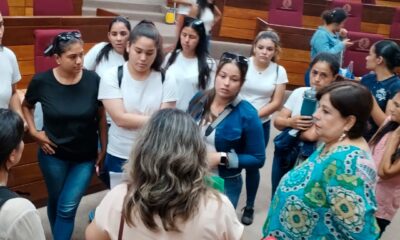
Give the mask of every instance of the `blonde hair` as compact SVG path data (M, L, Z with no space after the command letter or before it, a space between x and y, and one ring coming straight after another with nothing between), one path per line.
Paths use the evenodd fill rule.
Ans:
M152 231L158 231L160 226L154 221L154 216L160 216L165 231L180 231L176 225L177 219L185 222L198 213L200 201L208 193L214 192L205 185L205 177L207 173L206 148L200 133L199 128L194 121L188 114L176 109L163 109L154 114L147 124L142 130L130 157L124 169L128 177L128 191L124 201L123 213L127 223L134 226L134 217L140 217L145 226Z

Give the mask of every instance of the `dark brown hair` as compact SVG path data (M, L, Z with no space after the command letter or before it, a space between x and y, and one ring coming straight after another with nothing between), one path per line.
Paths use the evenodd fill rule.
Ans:
M354 116L356 119L355 123L346 135L351 139L357 138L362 136L367 125L367 121L370 116L373 101L372 96L369 90L365 87L359 83L353 81L347 80L342 80L344 81L334 82L327 86L321 89L317 94L317 99L320 100L324 94L329 94L331 104L334 108L338 110L343 118L350 116Z

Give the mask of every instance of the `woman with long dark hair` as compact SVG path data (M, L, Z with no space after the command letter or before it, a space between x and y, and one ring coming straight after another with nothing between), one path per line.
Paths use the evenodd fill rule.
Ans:
M378 205L378 209L375 215L376 215L379 227L382 234L390 223L400 205L400 91L392 99L393 103L390 107L389 112L390 115L386 121L376 133L369 143L378 171L378 176L379 176L376 187L376 196Z
M111 123L108 134L108 139L107 152L104 165L105 171L122 172L122 166L127 160L134 144L135 144L138 131L149 119L150 115L161 108L174 107L176 99L175 92L176 86L167 79L164 80L161 70L161 65L163 61L162 42L162 38L154 23L144 20L136 25L130 33L126 49L129 57L128 61L121 66L116 66L109 69L104 75L101 80L99 90L98 99L102 101L111 118Z
M373 72L363 76L360 82L369 89L374 97L374 106L368 124L368 128L364 135L364 136L369 141L385 120L388 114L387 112L390 105L390 101L393 97L400 89L400 79L395 70L396 67L400 66L400 48L397 43L389 40L382 40L371 46L369 54L366 58L366 69L373 71Z
M212 80L216 65L213 59L209 56L206 44L206 38L204 25L202 21L200 20L185 16L183 26L180 32L179 39L174 50L166 56L165 65L164 69L166 74L166 79L172 81L176 81L178 98L177 103L177 108L185 111L187 108L190 100L198 91L208 89L213 86Z

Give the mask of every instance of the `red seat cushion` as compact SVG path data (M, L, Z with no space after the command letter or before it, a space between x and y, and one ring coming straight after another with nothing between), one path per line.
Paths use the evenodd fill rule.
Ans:
M302 17L303 13L304 1L302 0L271 0L270 2L269 11L268 16L269 14L269 22L273 24L285 25L290 26L302 27Z
M0 11L2 15L3 16L7 16L9 15L9 11L8 0L0 0Z
M395 38L400 39L400 8L396 8L395 14L394 14L390 31L390 38Z
M363 4L361 3L352 2L336 0L333 0L331 4L331 8L335 8L338 7L342 8L348 13L348 17L346 20L345 24L345 28L350 31L361 31L361 24L362 14Z
M33 0L33 12L34 16L57 16L74 15L74 8L72 0Z
M35 40L34 49L34 59L35 71L36 73L41 72L47 71L47 70L56 66L57 65L54 59L54 57L50 57L44 56L43 52L52 42L54 37L58 35L59 33L67 31L76 31L78 30L66 29L38 29L34 31Z
M355 43L354 45L346 49L344 56L343 66L346 67L350 61L354 61L353 71L356 76L361 76L369 72L366 68L366 58L369 53L369 50L372 45L378 41L383 40L384 36L376 34L365 33L359 32L348 32L348 36L351 41Z

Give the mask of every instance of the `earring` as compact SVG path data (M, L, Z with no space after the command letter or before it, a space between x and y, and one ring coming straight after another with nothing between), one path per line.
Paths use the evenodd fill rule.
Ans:
M347 136L347 131L344 131L340 137L339 136L338 142L340 142L344 140Z

